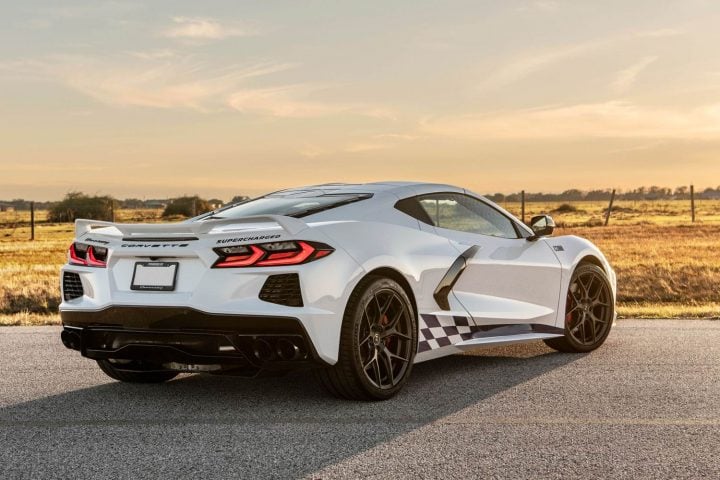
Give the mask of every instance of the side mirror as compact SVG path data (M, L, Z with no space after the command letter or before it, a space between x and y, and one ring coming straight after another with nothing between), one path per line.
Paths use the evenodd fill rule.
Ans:
M530 241L535 241L542 237L551 236L553 233L556 225L554 221L551 216L547 215L540 215L532 218L530 224L530 226L534 233L535 234L527 239Z

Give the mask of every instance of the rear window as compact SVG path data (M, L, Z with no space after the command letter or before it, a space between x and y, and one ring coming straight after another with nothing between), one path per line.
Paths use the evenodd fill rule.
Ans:
M309 195L306 193L299 195L293 195L273 194L251 200L215 211L196 219L197 220L233 218L239 218L260 215L284 215L298 218L352 203L372 197L372 194L366 193Z

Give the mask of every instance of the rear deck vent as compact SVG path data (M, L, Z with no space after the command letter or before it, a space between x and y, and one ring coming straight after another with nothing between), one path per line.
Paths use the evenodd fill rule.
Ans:
M77 273L69 272L64 272L63 277L63 292L65 301L82 297L84 294L84 292L80 277Z
M303 304L298 274L281 274L279 275L272 275L268 277L261 290L259 296L261 300L272 303L295 307L302 307Z

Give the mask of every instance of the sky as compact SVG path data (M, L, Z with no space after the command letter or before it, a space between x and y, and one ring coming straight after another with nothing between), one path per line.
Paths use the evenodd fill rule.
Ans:
M455 184L482 193L608 188L627 189L643 185L717 187L720 183L720 2L709 0L519 0L275 1L70 1L3 1L0 5L0 199L54 200L71 191L126 197L153 198L189 194L229 199L236 195L256 195L286 187L320 183L413 180Z

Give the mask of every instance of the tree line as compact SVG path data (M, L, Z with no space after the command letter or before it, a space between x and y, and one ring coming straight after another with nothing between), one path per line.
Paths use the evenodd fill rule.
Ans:
M637 201L668 200L688 200L690 196L690 186L682 186L672 188L652 186L648 187L640 187L626 191L616 190L615 200ZM613 189L600 189L585 191L577 189L571 189L560 193L525 192L525 200L531 202L535 201L556 202L585 201L609 201ZM496 193L486 195L486 197L496 202L519 202L521 198L521 192L509 194ZM695 199L720 199L720 185L716 188L708 187L701 191L695 191Z
M163 209L163 216L181 216L190 217L219 208L225 205L232 204L247 200L248 196L238 195L226 202L220 199L204 199L197 195L162 199L140 199L136 198L118 199L111 196L91 196L81 192L70 192L60 202L35 202L36 209L49 211L48 220L59 222L72 221L76 218L111 219L116 209ZM615 199L619 201L684 200L690 199L690 186L682 186L673 188L650 186L623 191L618 189ZM526 192L524 197L527 202L609 201L612 189L581 190L571 189L560 193ZM520 202L521 192L508 194L498 193L485 195L494 202ZM696 199L720 199L720 185L716 188L709 187L695 193ZM0 200L1 205L11 206L16 210L30 210L31 201L23 199L16 199L7 201Z

